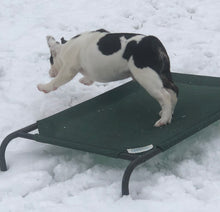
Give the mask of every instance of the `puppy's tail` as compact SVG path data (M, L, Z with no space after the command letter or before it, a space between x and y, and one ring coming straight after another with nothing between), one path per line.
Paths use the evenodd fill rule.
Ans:
M176 94L177 97L179 93L179 91L178 87L174 84L170 70L170 62L169 57L167 53L165 48L161 42L161 46L157 49L159 49L159 62L161 65L159 70L159 74L162 81L164 87L173 90Z
M161 74L160 75L161 79L163 83L163 86L166 88L173 90L176 94L177 97L179 93L179 89L178 88L174 83L172 79L171 73L170 72L166 72Z
M157 65L155 65L155 69L154 69L159 75L163 83L163 86L166 88L173 90L176 94L176 96L178 96L179 90L177 86L173 82L170 70L170 60L165 48L161 42L156 38L154 38L152 43L154 44L154 47L153 49L156 49L157 54L155 55L159 58L157 62ZM155 48L156 45L157 48Z

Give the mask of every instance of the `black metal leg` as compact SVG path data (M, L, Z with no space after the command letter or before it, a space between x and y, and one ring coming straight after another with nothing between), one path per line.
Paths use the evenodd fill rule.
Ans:
M34 135L28 134L28 132L30 132L36 129L37 129L37 123L31 125L14 132L8 135L2 142L0 148L0 167L1 171L7 171L7 169L5 157L5 152L8 145L10 141L14 139L15 138L20 137L29 139L33 139L34 141Z
M143 163L151 158L157 154L158 154L162 151L158 148L154 148L145 154L138 156L136 159L132 160L126 169L123 176L122 181L122 195L129 195L129 183L130 177L134 169L139 165Z

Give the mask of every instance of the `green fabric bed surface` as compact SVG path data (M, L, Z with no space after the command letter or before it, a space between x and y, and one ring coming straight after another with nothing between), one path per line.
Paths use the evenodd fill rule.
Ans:
M157 102L137 83L132 81L99 96L64 111L42 120L38 121L39 134L35 135L37 141L43 142L108 156L114 157L118 157L120 153L126 152L128 148L134 148L146 146L152 144L164 151L174 145L220 118L220 78L208 77L183 74L173 74L174 80L179 88L179 97L174 116L171 124L164 127L158 128L153 127L154 123L159 119L159 114L160 108Z

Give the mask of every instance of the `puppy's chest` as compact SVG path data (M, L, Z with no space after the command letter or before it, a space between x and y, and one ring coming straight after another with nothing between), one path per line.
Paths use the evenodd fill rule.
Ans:
M80 55L80 62L82 69L82 74L86 75L94 79L92 80L103 81L110 81L115 80L119 78L128 70L127 61L122 58L123 50L123 49L111 55L105 55L101 52L100 51L95 43L91 45L87 48L82 51Z
M127 66L121 63L110 63L102 61L94 63L90 62L88 65L88 63L81 68L80 71L84 76L86 76L92 80L100 82L108 82L123 79L129 77L129 72Z

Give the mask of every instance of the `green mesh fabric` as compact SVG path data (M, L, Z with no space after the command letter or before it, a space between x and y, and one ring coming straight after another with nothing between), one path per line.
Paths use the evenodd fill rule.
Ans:
M35 135L37 141L80 150L104 155L112 157L119 157L120 153L126 152L127 148L134 148L141 147L152 144L164 151L217 120L220 119L220 78L208 77L183 74L173 74L174 80L179 88L179 99L171 125L159 128L152 127L159 118L158 112L160 111L159 105L137 82L130 82L85 102L37 122L38 124L39 134Z

